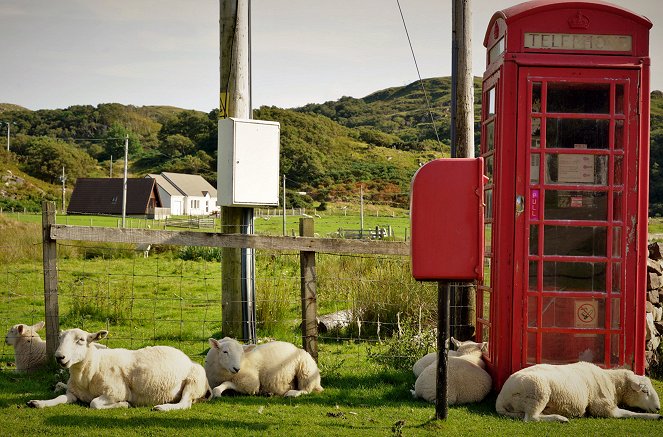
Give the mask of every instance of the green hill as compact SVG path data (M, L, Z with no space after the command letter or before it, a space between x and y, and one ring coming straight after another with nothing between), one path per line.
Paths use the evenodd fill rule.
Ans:
M0 103L0 114L3 114L4 112L11 111L29 111L28 109L18 105L7 103Z
M449 154L450 92L450 77L425 79L408 85L380 90L361 98L343 97L338 100L291 109L265 106L255 110L254 118L281 122L281 173L287 177L287 205L311 207L330 202L356 201L361 184L368 202L407 207L410 181L415 171L424 163ZM108 103L95 106L79 105L63 109L30 111L19 106L5 103L0 105L3 120L12 121L11 153L0 159L0 172L21 172L47 184L48 188L41 188L46 193L59 193L59 177L64 165L70 187L77 177L106 176L115 164L117 176L124 154L124 137L129 136L129 158L131 175L140 177L148 173L167 171L199 174L216 184L217 110L207 113L168 106L136 106ZM652 214L663 214L663 92L654 91L651 102L651 158L650 194ZM18 206L35 207L34 194L27 189L23 197L19 186L11 195L0 194L0 207ZM475 77L475 144L479 137L480 80ZM307 192L305 196L294 193Z

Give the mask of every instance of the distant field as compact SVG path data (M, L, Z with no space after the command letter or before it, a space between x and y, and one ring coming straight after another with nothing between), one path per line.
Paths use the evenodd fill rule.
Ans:
M316 212L309 210L303 214L315 219L315 233L320 237L337 237L339 230L360 230L360 214L356 211L342 213L339 207L330 212ZM397 209L389 209L385 211L367 211L364 215L364 230L370 230L376 227L385 228L391 227L394 241L409 241L411 235L409 214L407 210ZM278 235L283 235L283 218L280 211L272 210L268 213L264 210L256 210L255 221L255 230L257 234ZM114 227L121 227L121 218L116 217L100 216L56 215L56 223L83 226ZM165 228L167 222L161 220L126 218L126 226L130 228L140 228L182 230L182 228L169 227ZM298 235L299 219L304 216L299 214L299 210L287 210L285 223L286 235ZM3 212L3 216L23 222L32 223L41 223L41 214ZM649 218L648 233L653 234L663 234L663 218ZM220 219L215 219L214 231L219 232L221 228ZM210 229L200 229L204 231L213 231Z
M335 237L339 229L348 230L360 230L360 215L356 212L340 213L338 209L333 214L328 212L315 212L310 209L306 215L315 219L315 233L321 237ZM364 213L364 230L375 229L376 226L387 229L390 225L395 240L402 241L410 237L410 223L407 211L394 209L389 212L380 212L372 211ZM105 216L56 215L56 223L68 225L106 227L121 227L121 218ZM284 221L280 211L271 210L269 214L264 210L257 210L255 217L255 230L257 234L283 235L283 227ZM166 227L168 221L147 219L126 218L126 228L140 228L182 230L182 228ZM290 215L293 211L288 209L285 222L287 235L298 235L299 219L305 215L298 214L299 210L295 210L295 215ZM41 223L41 215L32 213L17 213L3 212L4 216L18 221L32 223ZM214 231L219 232L221 228L220 219L215 219ZM212 231L212 229L200 229L206 231Z

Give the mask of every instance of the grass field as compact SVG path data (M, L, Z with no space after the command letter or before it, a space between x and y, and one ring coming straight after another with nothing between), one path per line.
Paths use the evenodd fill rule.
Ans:
M546 423L526 423L498 416L494 409L495 394L491 395L481 403L450 408L447 421L434 421L434 406L411 398L409 391L415 380L411 372L393 370L366 360L364 346L348 344L325 346L320 350L323 392L294 399L267 397L231 396L196 404L187 411L156 412L144 407L125 410L92 410L82 405L63 405L40 411L25 407L26 400L54 398L50 390L56 379L50 374L29 376L0 371L0 420L3 436L66 435L107 436L150 436L173 435L202 436L216 435L249 436L413 436L446 435L475 436L540 435L617 436L661 436L661 421L583 418L573 419L568 424ZM654 381L657 392L663 393L663 383Z
M395 240L402 241L409 237L409 217L406 210L391 209L387 211L367 211L364 217L364 229L368 230L376 227L387 228L391 226ZM322 237L332 237L336 235L339 229L360 230L360 217L357 212L346 214L337 209L334 213L328 212L315 213L320 217L315 217L315 233ZM117 217L102 216L56 215L56 224L105 227L119 227L122 219ZM256 213L255 220L255 229L258 234L283 235L283 215L273 215L281 212L272 210L270 214L265 214L263 209L261 214ZM161 220L126 218L126 227L137 228L164 229L167 222ZM41 215L32 213L3 212L2 217L26 223L36 223L41 224ZM287 235L298 235L299 220L302 216L295 211L295 215L290 215L292 211L288 209L285 222ZM216 219L213 231L219 232L221 228L220 220ZM167 227L168 230L182 230L181 228ZM208 232L213 229L201 229ZM307 212L314 214L313 210Z
M16 374L12 370L13 351L6 345L1 346L0 367L0 436L65 435L106 436L218 435L321 436L536 435L572 434L597 436L662 435L662 421L581 418L568 424L524 423L498 416L494 410L495 393L479 404L450 408L447 421L434 421L434 407L409 395L415 379L408 364L424 352L412 357L407 336L396 342L384 334L396 317L415 319L420 309L433 310L436 286L414 282L403 259L318 255L318 294L320 314L361 306L381 315L383 334L379 343L367 319L361 339L354 331L329 334L319 341L319 361L325 392L294 399L267 397L231 396L195 405L188 411L154 412L148 408L96 411L75 403L37 411L24 406L29 399L52 399L54 383L67 377L61 373ZM62 328L77 326L90 330L109 329L109 339L104 341L108 346L136 348L152 344L169 344L180 348L201 364L207 351L207 337L220 335L220 262L177 258L176 251L157 252L147 258L113 247L59 246L60 311ZM15 323L33 323L43 319L43 288L40 257L40 227L34 224L3 228L0 220L2 263L0 267L0 320L4 329ZM261 251L257 256L259 336L300 343L299 255ZM663 381L653 381L658 393L663 396ZM428 327L434 322L426 311L422 317Z

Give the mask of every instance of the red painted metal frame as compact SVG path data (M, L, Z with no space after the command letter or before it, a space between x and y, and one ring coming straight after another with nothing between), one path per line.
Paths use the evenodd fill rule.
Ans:
M491 251L484 256L491 262L490 274L477 289L477 338L491 341L485 358L496 388L500 388L508 376L526 365L526 350L529 241L529 213L515 214L517 193L525 197L528 212L529 186L529 125L531 121L528 78L536 76L546 81L562 78L579 81L613 83L631 83L625 89L631 109L625 113L624 171L627 178L623 191L626 196L622 236L622 286L619 333L624 340L618 355L637 373L644 373L645 320L644 316L647 246L649 110L649 20L625 9L599 1L583 1L535 0L495 13L488 26L484 43L487 49L487 66L483 81L482 136L482 157L493 157L493 178L484 188L492 191L493 211L486 211L486 223L492 223ZM632 35L631 52L612 52L528 49L522 46L525 32ZM494 125L495 152L486 151L486 125L492 121ZM494 86L496 115L489 116L485 105L489 91ZM580 14L588 19L586 28L570 28L570 17ZM564 149L564 153L599 154L615 155L612 151L585 149L577 152ZM504 51L490 57L490 51L502 39L505 43ZM610 293L581 293L582 297L601 296L611 300ZM593 190L611 190L612 174L606 187L597 187ZM606 269L606 290L613 274ZM610 227L609 222L582 222ZM545 151L541 150L540 168L544 166ZM538 322L541 323L541 297L539 297ZM542 250L543 232L539 232L539 250ZM611 336L607 334L604 345L610 346ZM541 359L540 335L537 359ZM610 144L614 141L610 121ZM594 257L589 260L602 261L608 258ZM490 302L484 302L484 293L489 296ZM611 303L607 303L604 311L609 312ZM544 180L540 179L542 189L546 188ZM576 116L564 113L565 119ZM543 281L540 271L537 280ZM484 314L484 303L489 312ZM606 347L605 360L609 359ZM611 326L604 326L606 333Z

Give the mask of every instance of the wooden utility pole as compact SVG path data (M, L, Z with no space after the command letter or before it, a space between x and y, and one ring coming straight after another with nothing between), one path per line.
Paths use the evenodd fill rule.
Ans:
M451 118L452 150L456 152L451 157L468 158L474 157L474 100L471 47L471 0L453 0L452 13L453 24L452 29L452 105Z
M65 212L65 207L66 187L65 183L66 179L65 168L63 165L62 172L61 180L62 184L62 206L61 213L64 214Z
M364 212L363 191L363 184L361 184L360 187L360 229L359 234L360 238L363 238L364 222Z
M124 168L123 181L122 204L122 228L125 228L126 218L126 212L127 190L128 164L128 133L125 137L124 150Z
M220 0L220 105L219 118L229 117L247 119L252 119L250 87L250 31L249 26L250 0ZM222 253L222 335L249 340L255 340L255 322L251 315L255 313L254 300L254 249L223 248ZM253 208L235 207L222 207L222 233L253 234Z
M474 158L474 97L471 55L471 0L453 0L452 11L452 94L451 125L452 157L465 158ZM451 306L455 309L451 313L451 335L460 340L465 340L473 337L476 314L476 289L473 283L457 283L451 287Z
M451 108L451 158L474 158L474 141L473 82L471 56L471 0L452 0L452 85ZM448 358L447 341L450 336L464 340L467 333L454 332L461 325L474 325L475 290L472 283L457 283L453 285L448 281L438 281L438 336L437 341L438 357L436 379L436 419L446 419L448 414L447 388L448 384L447 363ZM456 307L468 305L461 315L456 311L450 313L450 306Z
M283 216L282 225L283 223L282 230L282 236L286 236L287 232L286 213L286 175L284 174L282 178L283 178L282 187L282 208Z

